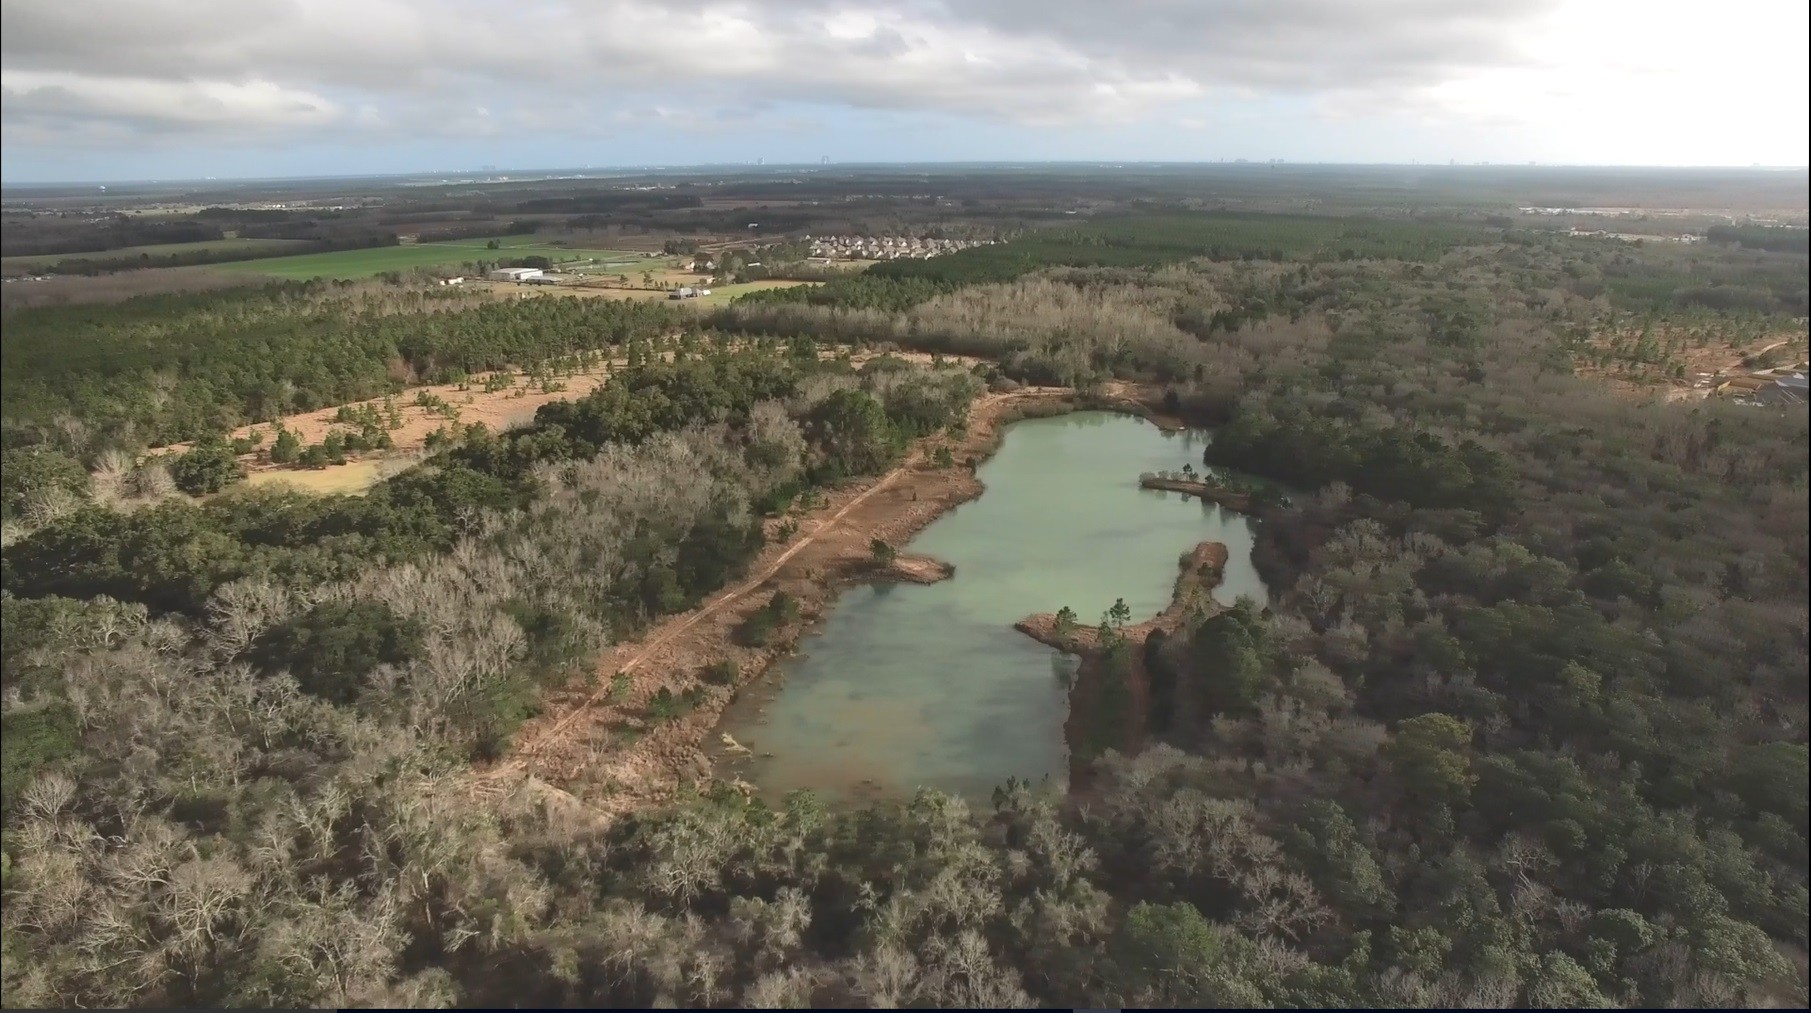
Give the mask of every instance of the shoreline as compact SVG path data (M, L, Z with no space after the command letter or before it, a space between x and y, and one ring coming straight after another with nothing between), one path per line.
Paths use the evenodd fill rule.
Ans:
M848 587L894 580L929 583L954 575L949 563L903 550L888 564L876 565L869 544L877 538L902 549L922 528L986 491L975 471L999 449L1007 425L1025 418L1060 415L1093 408L1123 412L1119 405L1086 404L1071 388L1024 388L980 395L970 406L966 429L959 438L946 433L918 440L900 466L883 476L829 491L826 503L797 520L799 533L788 543L771 542L750 567L750 575L689 612L667 617L631 643L613 645L598 656L590 679L548 691L542 714L526 723L509 755L476 776L486 783L519 776L607 818L668 799L683 783L714 778L711 748L727 706L816 629ZM755 648L738 642L742 623L783 591L797 604L797 615ZM691 708L663 721L647 715L647 704L663 689L675 696L690 694ZM948 446L955 463L945 468L930 463L938 446ZM734 666L728 681L711 683L707 672ZM1157 391L1126 384L1124 390L1157 399ZM787 519L768 520L770 534ZM1115 400L1141 404L1125 394Z
M1179 573L1174 584L1170 603L1154 616L1139 623L1123 627L1118 631L1130 643L1141 646L1152 632L1175 633L1192 608L1205 604L1214 609L1222 607L1212 599L1212 592L1222 583L1230 552L1225 543L1205 540L1181 556L1178 561ZM1013 628L1039 642L1065 653L1085 657L1099 653L1101 648L1098 627L1079 622L1066 632L1058 632L1055 613L1034 613L1014 623Z
M1141 488L1175 492L1188 496L1193 496L1205 501L1214 502L1234 511L1249 515L1255 515L1251 494L1230 490L1211 483L1193 480L1164 478L1152 475L1140 477Z
M1095 759L1108 749L1135 756L1144 747L1151 704L1151 679L1145 663L1151 639L1171 636L1183 629L1192 612L1210 615L1223 608L1211 595L1222 583L1230 552L1223 542L1202 542L1178 559L1179 571L1168 606L1151 618L1118 630L1119 645L1103 644L1098 627L1079 625L1059 633L1054 613L1036 613L1013 624L1017 631L1080 660L1069 695L1069 712L1064 724L1064 737L1069 750L1067 800L1072 804L1087 799Z

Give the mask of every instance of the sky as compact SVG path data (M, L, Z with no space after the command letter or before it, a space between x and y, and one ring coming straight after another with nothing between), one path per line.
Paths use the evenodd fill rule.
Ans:
M0 177L9 182L269 177L542 168L765 163L941 161L1124 161L1465 162L1643 165L1806 165L1808 144L1807 3L1799 0L851 0L104 0L6 0L0 8Z

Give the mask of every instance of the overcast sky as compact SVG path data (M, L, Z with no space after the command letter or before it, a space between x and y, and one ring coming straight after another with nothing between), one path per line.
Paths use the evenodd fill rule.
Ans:
M6 182L343 174L474 169L747 162L1014 160L1542 161L1580 164L1805 165L1808 154L1806 0L911 0L693 0L6 0L0 11Z

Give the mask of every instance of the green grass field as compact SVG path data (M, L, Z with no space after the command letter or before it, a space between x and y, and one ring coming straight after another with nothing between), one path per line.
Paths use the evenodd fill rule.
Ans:
M773 279L741 283L726 284L712 288L711 295L683 301L686 305L716 305L729 302L736 297L751 292L771 289L796 287L802 285L811 285L820 283Z
M556 263L576 258L591 258L616 266L593 268L611 273L628 273L634 270L648 270L664 262L661 258L648 259L629 251L567 247L535 242L532 236L499 237L497 250L489 248L485 238L271 258L222 265L223 269L266 274L291 279L327 278L353 280L372 277L381 273L427 267L453 267L480 260L490 261L534 255L545 256Z
M65 261L113 259L143 256L155 257L187 253L229 251L247 256L274 257L297 245L301 241L273 239L227 239L222 240L138 246L95 252L7 257L0 260L0 267L9 273L46 267Z

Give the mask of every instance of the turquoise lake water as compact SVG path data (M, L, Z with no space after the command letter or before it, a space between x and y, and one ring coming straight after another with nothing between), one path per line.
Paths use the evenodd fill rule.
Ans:
M1011 423L998 453L978 470L987 491L931 524L908 547L954 564L955 576L935 585L890 584L846 590L818 629L728 708L721 728L758 755L751 760L716 756L719 775L743 777L770 799L804 787L836 803L906 793L923 784L984 801L1008 776L1063 783L1069 754L1062 734L1074 661L1012 629L1013 623L1031 613L1073 608L1082 622L1095 623L1116 598L1124 597L1136 623L1169 604L1180 555L1202 541L1225 542L1230 558L1216 598L1228 604L1241 594L1267 600L1267 592L1251 564L1252 521L1215 505L1137 486L1141 473L1199 465L1205 432L1165 433L1141 418L1104 412L1085 412Z

